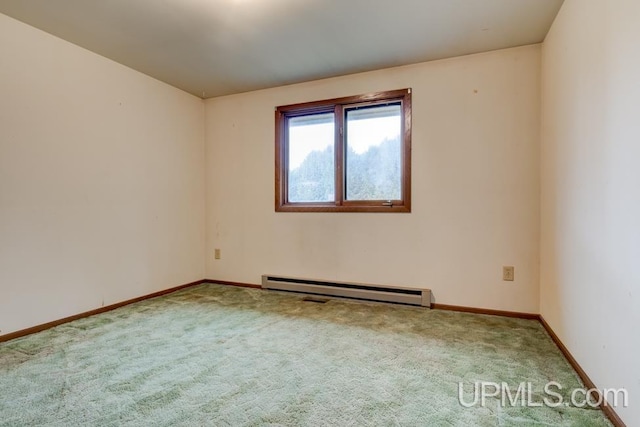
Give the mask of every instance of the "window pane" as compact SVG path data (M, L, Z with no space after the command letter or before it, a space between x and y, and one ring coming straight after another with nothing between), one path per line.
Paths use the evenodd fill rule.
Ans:
M401 200L402 186L402 180L401 103L383 105L346 110L346 119L345 123L346 131L345 145L346 163L346 185L345 194L346 200Z
M335 137L334 113L323 113L296 117L288 118L288 196L289 202L335 202L334 141Z

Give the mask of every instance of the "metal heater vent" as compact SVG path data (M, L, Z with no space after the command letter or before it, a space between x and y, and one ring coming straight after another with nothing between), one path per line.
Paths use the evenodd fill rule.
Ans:
M420 306L431 307L431 290L422 288L412 288L344 282L329 281L270 275L262 275L262 288L267 289L337 297L406 304Z

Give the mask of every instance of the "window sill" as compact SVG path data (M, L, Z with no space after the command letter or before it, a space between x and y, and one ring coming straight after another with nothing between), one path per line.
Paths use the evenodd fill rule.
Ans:
M343 205L339 206L326 204L287 204L285 205L276 205L275 211L278 212L350 212L373 213L411 213L411 208L403 205L385 206L371 206Z

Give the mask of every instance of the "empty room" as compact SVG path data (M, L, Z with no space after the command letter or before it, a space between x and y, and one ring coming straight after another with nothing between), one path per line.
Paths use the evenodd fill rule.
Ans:
M0 426L640 426L640 2L633 0L0 0Z

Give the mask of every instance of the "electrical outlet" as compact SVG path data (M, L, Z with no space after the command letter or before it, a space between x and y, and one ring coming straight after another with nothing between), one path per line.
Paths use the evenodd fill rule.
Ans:
M514 267L512 266L503 266L503 281L514 281Z
M214 252L214 258L217 260L221 259L221 250L219 249L215 249Z

